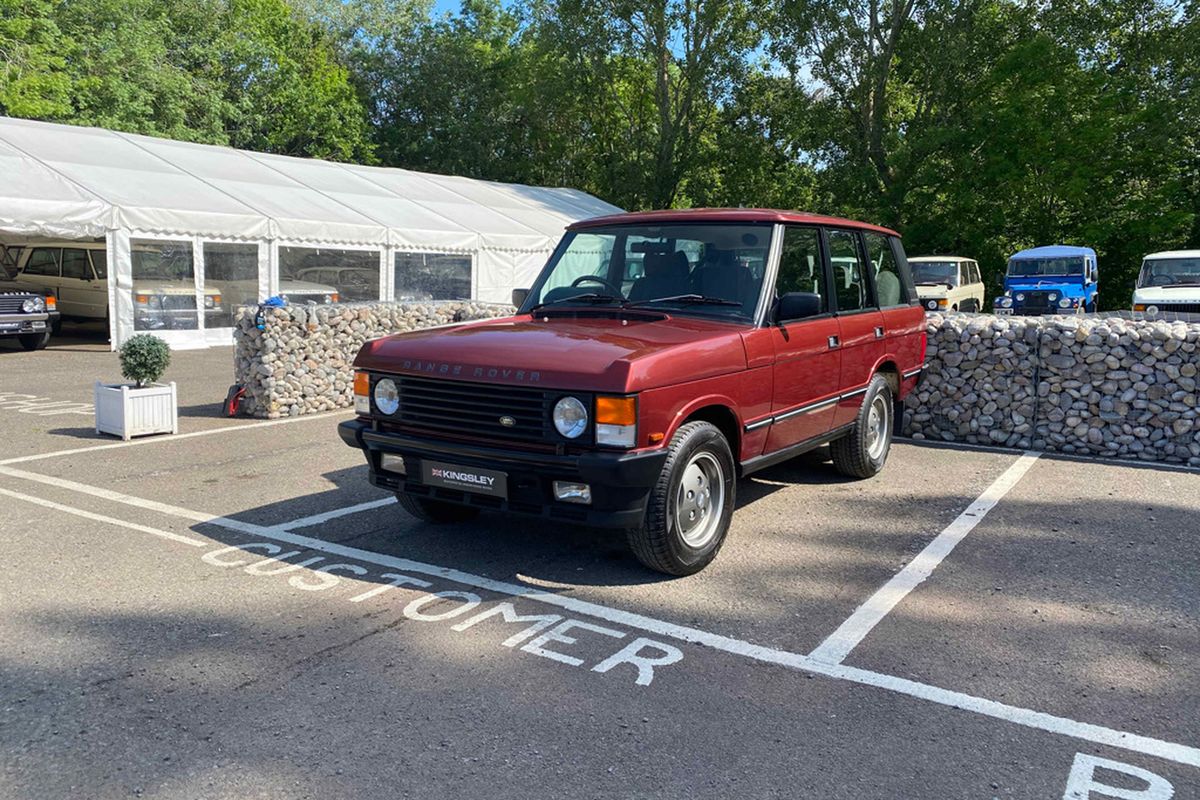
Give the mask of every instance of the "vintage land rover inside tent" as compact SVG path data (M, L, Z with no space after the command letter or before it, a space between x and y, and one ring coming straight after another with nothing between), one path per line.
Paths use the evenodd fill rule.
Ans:
M5 269L27 283L54 290L65 303L64 316L107 320L113 347L143 330L158 334L176 348L230 344L234 308L281 294L293 302L466 299L508 303L513 288L530 285L568 223L620 210L579 190L527 186L266 154L109 131L0 117L0 245Z

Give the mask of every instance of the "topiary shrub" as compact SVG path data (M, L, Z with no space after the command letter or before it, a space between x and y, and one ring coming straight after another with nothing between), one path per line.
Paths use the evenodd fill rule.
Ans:
M139 334L129 338L118 350L123 377L136 382L139 389L157 381L164 373L170 361L170 351L168 345L161 339L150 334Z

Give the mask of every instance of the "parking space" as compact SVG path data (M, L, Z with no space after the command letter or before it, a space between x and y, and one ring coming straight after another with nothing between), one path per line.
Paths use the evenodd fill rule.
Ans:
M743 480L731 538L710 570L672 581L639 568L617 535L485 515L472 524L430 527L408 520L388 496L368 486L360 455L337 440L334 415L269 423L189 416L183 435L124 443L39 426L9 414L0 471L6 565L0 573L0 696L1 791L8 795L266 797L285 787L294 796L543 796L1188 798L1200 796L1200 588L1196 584L1200 473L897 443L884 474L867 482L843 482L819 453ZM199 407L227 368L208 353L180 353L181 402ZM42 376L18 363L21 386L39 392L80 380L59 364Z

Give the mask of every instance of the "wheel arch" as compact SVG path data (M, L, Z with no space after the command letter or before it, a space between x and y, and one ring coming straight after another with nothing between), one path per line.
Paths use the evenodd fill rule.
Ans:
M726 438L736 463L740 460L742 422L734 410L731 403L713 398L707 398L699 401L688 409L679 414L679 422L672 431L672 435L681 425L694 421L706 421L718 428Z

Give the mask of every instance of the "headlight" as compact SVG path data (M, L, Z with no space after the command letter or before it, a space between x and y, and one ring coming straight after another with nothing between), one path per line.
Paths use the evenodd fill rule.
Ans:
M560 399L556 404L553 410L553 421L558 432L567 439L577 439L586 430L588 418L587 409L581 401L574 397L568 396Z
M1048 300L1051 302L1058 300L1058 296L1056 292L1052 292L1048 294Z
M45 310L45 302L39 297L34 298L29 298L22 303L22 311L29 313L33 313L40 312Z
M1023 302L1026 296L1022 293L1017 293L1015 297L1015 299L1019 302Z
M1005 308L1010 308L1013 304L1013 298L1006 296L1001 299L1001 306Z
M204 298L204 304L205 308L213 308L215 305L214 297L206 295Z
M1071 298L1063 297L1058 301L1058 305L1062 308L1071 308L1074 304Z
M400 397L396 384L390 378L383 378L376 383L373 390L374 401L377 409L387 415L392 415L398 410Z
M323 301L325 304L329 304L333 302L333 296L328 294L327 293L324 297Z
M1158 314L1159 310L1158 306L1154 305L1147 305L1145 311L1148 315L1154 315Z
M932 300L927 301L926 305L928 309L932 310L936 310L938 304L936 300Z

